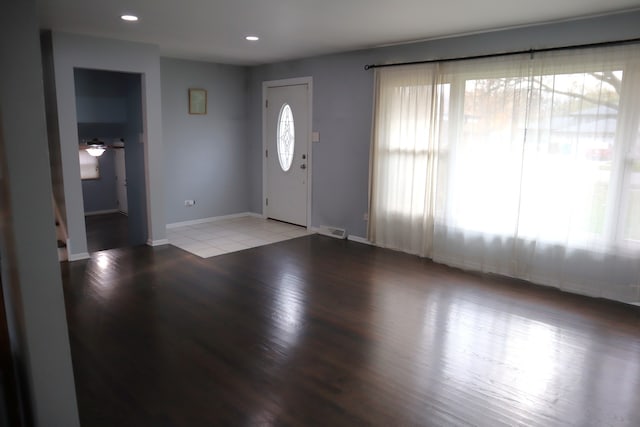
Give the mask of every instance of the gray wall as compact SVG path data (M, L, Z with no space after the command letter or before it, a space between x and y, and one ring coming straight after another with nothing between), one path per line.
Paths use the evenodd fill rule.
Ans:
M147 191L145 171L145 146L140 136L143 132L144 126L142 112L142 92L141 79L139 75L129 74L126 80L126 99L127 119L124 129L125 151L125 162L127 186L128 216L128 238L131 245L144 244L148 239L147 214Z
M246 137L246 79L247 69L243 67L213 64L184 60L161 58L161 69L164 150L165 156L165 197L167 222L172 223L249 211L249 176ZM188 92L189 88L207 89L208 102L206 115L188 115ZM194 207L185 207L183 202L191 198L197 202Z
M366 237L366 223L362 215L368 211L368 188L369 154L373 101L373 71L363 71L363 65L371 63L385 63L444 58L589 43L640 37L640 10L636 12L530 27L382 48L305 59L255 67L249 70L248 114L249 126L248 138L250 211L262 211L262 81L308 76L313 76L313 131L320 131L320 142L313 144L312 154L313 170L312 225L326 224L346 227L350 234Z
M59 262L57 256L54 218L52 206L52 190L46 129L43 80L37 14L34 0L0 2L0 114L0 198L1 210L0 257L2 265L2 291L5 299L12 349L20 375L20 381L30 407L28 425L54 427L77 427L79 423Z
M127 119L126 99L128 94L127 89L127 79L129 74L110 71L76 68L74 72L74 82L77 119L78 123L125 123Z

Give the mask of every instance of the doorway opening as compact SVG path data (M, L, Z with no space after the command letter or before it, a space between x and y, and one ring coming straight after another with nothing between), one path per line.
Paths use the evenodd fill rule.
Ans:
M142 103L142 81L141 74L76 68L74 74L77 120L79 143L79 157L88 252L145 244L147 237L146 195L144 167L144 147L140 140L143 130ZM101 148L97 152L86 149L97 146Z

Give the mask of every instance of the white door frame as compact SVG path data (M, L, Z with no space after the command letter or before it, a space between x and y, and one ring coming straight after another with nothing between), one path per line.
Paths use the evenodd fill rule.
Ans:
M267 160L265 155L267 148L267 117L266 119L267 109L266 104L268 89L278 87L300 85L306 84L308 88L308 110L309 120L307 140L307 154L308 158L307 163L308 172L307 181L307 229L311 230L312 182L312 169L313 159L312 150L313 116L312 112L313 100L313 78L310 76L305 77L267 81L262 82L262 174L263 179L262 202L262 216L266 218L267 207L266 205L267 183Z
M116 176L116 192L118 207L119 212L128 215L128 199L126 177L126 152L124 147L114 147L114 156ZM120 163L120 152L122 155L122 162L121 166L124 176L119 175ZM119 188L123 185L123 189ZM125 209L122 208L124 204Z

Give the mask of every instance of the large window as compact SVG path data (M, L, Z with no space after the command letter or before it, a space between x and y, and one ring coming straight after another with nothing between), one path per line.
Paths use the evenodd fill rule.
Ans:
M541 238L548 242L567 243L572 246L591 246L596 243L603 247L614 245L622 247L640 243L636 231L640 225L640 216L630 215L640 176L640 171L634 169L633 159L637 138L623 138L635 120L626 120L619 114L621 106L620 91L624 74L622 69L607 70L593 69L584 72L501 78L464 79L464 93L456 120L461 123L456 144L455 168L451 169L450 182L449 217L458 228L509 236L516 228L518 236L532 239Z
M372 179L370 236L376 243L443 260L453 264L559 284L562 280L579 287L579 272L574 276L566 270L570 264L583 265L592 259L605 260L601 268L640 265L640 96L640 49L635 46L504 58L378 70ZM629 284L616 284L631 299L640 278L625 277ZM536 265L536 261L553 258L554 263ZM552 264L558 275L548 274ZM557 259L565 259L567 263L558 265Z

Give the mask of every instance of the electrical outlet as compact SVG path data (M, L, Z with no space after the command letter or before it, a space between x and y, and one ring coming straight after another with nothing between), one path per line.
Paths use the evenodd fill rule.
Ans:
M194 205L195 205L195 200L185 200L184 203L184 205L190 207Z

